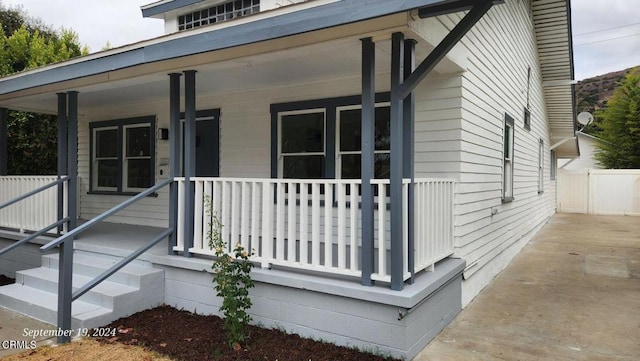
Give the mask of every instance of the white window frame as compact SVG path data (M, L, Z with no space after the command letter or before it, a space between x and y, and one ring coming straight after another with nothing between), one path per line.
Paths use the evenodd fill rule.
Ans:
M336 160L335 164L336 170L335 169L336 179L342 179L342 155L362 155L362 150L360 145L360 151L340 151L341 117L341 111L359 109L363 109L361 104L356 105L342 106L336 108L336 135L335 148ZM390 107L391 103L388 102L375 103L375 108L384 107ZM391 154L391 149L387 150L374 150L374 154ZM374 121L374 130L375 128L375 119Z
M148 159L150 163L153 161L152 152L153 151L151 148L148 156L135 156L127 157L127 143L128 139L127 132L128 129L137 128L149 128L150 135L152 136L156 133L151 130L152 124L150 123L137 123L133 124L122 125L122 148L122 188L124 192L138 192L143 191L148 188L127 187L128 181L128 161L133 160ZM149 164L153 169L154 165ZM153 179L150 184L153 185Z
M118 154L114 157L106 157L98 158L97 153L98 142L97 141L97 134L102 131L115 130L119 132L119 126L106 126L104 127L98 127L93 129L93 147L92 151L93 159L92 190L98 191L117 192L118 188L117 187L102 187L98 186L98 179L99 161L108 160L114 160L118 161ZM116 153L118 149L118 144L115 144ZM120 136L118 133L118 139Z
M278 142L277 146L278 150L278 178L283 178L284 174L284 158L288 156L322 156L326 157L327 123L327 113L326 108L315 108L309 109L291 111L279 112L278 115ZM290 153L283 153L282 150L283 137L282 132L282 118L286 116L306 114L317 114L322 112L323 116L323 152L312 152Z
M504 118L503 147L503 179L502 202L505 203L513 201L514 197L514 155L515 131L514 120L512 117L505 113Z
M539 147L538 168L538 193L540 194L544 192L544 140L540 138L539 143Z

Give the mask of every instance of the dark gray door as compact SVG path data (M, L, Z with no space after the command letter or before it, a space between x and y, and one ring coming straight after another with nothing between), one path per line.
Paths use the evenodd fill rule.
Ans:
M196 177L219 177L219 120L216 118L212 119L200 120L196 121Z

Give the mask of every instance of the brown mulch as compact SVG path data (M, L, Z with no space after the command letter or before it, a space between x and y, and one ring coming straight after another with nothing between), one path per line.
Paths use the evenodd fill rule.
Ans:
M284 361L291 360L331 361L348 360L368 361L393 359L361 352L357 350L303 338L294 334L287 334L278 330L249 326L247 330L247 339L244 346L236 351L227 345L222 319L216 316L204 316L166 306L161 306L156 308L140 312L131 316L117 320L105 327L118 329L116 336L98 339L102 343L123 343L129 345L142 346L177 360L197 361L202 360Z
M15 279L7 277L8 276L0 275L0 286L2 286L11 284L15 283Z

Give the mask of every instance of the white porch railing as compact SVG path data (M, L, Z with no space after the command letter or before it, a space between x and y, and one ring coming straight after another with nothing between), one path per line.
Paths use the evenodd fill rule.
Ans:
M223 226L222 236L231 247L237 243L253 251L252 261L259 262L265 267L277 265L349 276L360 277L361 217L358 191L362 180L329 180L257 179L235 178L197 178L190 180L195 183L194 244L189 250L192 254L213 255L214 251L208 246L208 237L210 218L207 214L205 199L211 199L213 210ZM429 198L421 203L416 200L415 214L416 220L416 271L426 268L453 253L453 193L453 180L416 180L416 195ZM390 281L390 222L387 191L388 180L376 180L372 182L375 193L374 232L375 256L374 280ZM178 226L176 251L184 250L184 178L178 178ZM408 244L408 215L405 210L403 229L405 257L404 262L405 278L409 277L407 252ZM409 180L404 180L403 197L407 200ZM426 216L436 212L445 212L437 217ZM446 222L436 227L430 222ZM435 197L436 192L447 193ZM434 246L423 242L436 242ZM441 241L439 237L450 237Z
M36 231L44 228L57 221L57 210L58 198L57 187L54 186L37 194L5 208L0 210L0 227L16 229L21 232L28 231ZM0 176L0 204L9 201L40 187L51 183L57 180L57 176ZM67 210L66 203L63 208ZM66 183L64 183L65 187L66 194Z

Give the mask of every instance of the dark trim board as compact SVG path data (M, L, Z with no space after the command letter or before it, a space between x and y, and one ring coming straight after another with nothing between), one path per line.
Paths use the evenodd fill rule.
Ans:
M445 0L421 0L405 1L369 0L366 6L362 6L362 0L343 0L304 10L261 19L238 25L168 40L132 49L126 49L117 53L52 68L47 68L4 80L0 84L0 95L12 93L26 89L104 73L150 63L266 41L373 19L404 12L436 4L455 4L457 1Z
M160 15L160 14L178 9L184 7L202 2L204 0L174 0L169 2L168 2L149 7L141 10L143 17L152 17L156 15Z

